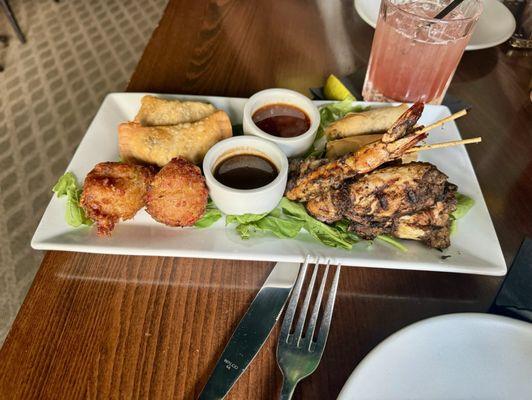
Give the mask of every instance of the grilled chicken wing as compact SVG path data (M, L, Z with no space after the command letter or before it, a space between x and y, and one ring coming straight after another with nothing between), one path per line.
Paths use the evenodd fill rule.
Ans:
M398 238L409 239L422 241L428 246L433 248L444 249L450 246L451 214L456 208L456 201L454 195L454 191L449 190L448 195L443 201L436 202L434 206L430 208L411 215L406 215L398 218L391 233Z
M432 206L443 193L447 177L434 166L428 163L416 162L393 167L383 168L375 171L350 184L345 185L342 189L344 193L342 200L343 214L349 219L359 221L370 220L385 220L390 218L415 212Z
M377 170L358 179L347 180L339 189L325 191L321 195L310 200L306 205L308 212L320 220L329 224L344 218L351 220L350 229L365 239L372 239L381 234L390 234L396 237L423 241L431 247L444 248L449 246L450 224L450 215L455 208L455 196L456 186L447 182L447 176L429 163L415 162L409 164L387 167Z
M382 234L389 234L399 238L416 240L424 242L427 246L435 248L442 249L449 247L450 243L451 215L456 208L456 200L455 198L456 186L447 182L444 186L444 191L437 199L432 206L426 208L409 214L394 216L390 218L381 220L376 220L368 219L364 221L352 221L349 228L362 238L371 239Z
M333 223L343 218L343 210L341 198L342 190L330 190L317 197L312 199L306 203L306 207L309 213L317 219L326 223Z
M348 180L339 189L327 191L307 203L307 208L312 215L325 222L333 222L345 216L350 219L359 221L388 219L393 216L408 214L427 207L433 205L437 196L442 195L447 177L434 166L428 163L416 162L407 164L379 169L358 179Z

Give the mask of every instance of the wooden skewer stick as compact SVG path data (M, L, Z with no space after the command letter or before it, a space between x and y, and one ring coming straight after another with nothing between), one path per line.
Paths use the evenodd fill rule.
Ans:
M457 119L467 114L467 111L468 110L464 109L460 111L453 114L434 123L430 125L424 127L417 131L416 130L417 135L422 133L427 132L437 127L442 125L447 122Z
M453 141L445 142L441 143L418 146L409 149L404 153L412 153L422 151L435 149L442 148L451 147L464 144L463 145L467 144L478 143L482 141L482 137L477 137L475 138L468 139Z

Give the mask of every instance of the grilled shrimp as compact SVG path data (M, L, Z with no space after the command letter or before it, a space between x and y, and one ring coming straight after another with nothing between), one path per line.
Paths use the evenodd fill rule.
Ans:
M337 187L346 179L370 172L385 163L400 158L409 149L425 138L427 134L412 129L415 124L420 117L423 110L423 103L416 103L405 112L384 135L382 139L361 147L358 151L346 155L334 161L328 162L307 173L301 174L294 181L289 184L286 195L290 200L307 201L332 187Z
M385 133L382 137L382 142L386 143L390 143L400 138L406 134L404 133L410 132L417 122L421 116L424 108L424 103L418 102L414 104L400 116L397 120Z

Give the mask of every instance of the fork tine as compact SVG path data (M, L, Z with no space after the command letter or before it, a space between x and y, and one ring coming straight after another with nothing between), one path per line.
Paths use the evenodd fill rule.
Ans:
M335 273L326 305L320 327L316 343L316 347L325 347L327 339L332 318L333 311L335 302L341 267L340 263L336 269Z
M283 321L281 328L280 334L279 341L283 341L287 342L290 330L295 313L301 290L306 273L309 261L309 257L307 257L304 262L300 269L299 275L297 280L293 288L290 299Z
M328 272L330 264L330 258L327 262L326 266L315 302L311 316L305 336L305 338L308 338L308 346L309 352L313 342L312 341L319 312L320 306L322 301L325 285L327 280Z
M313 290L319 265L317 262L314 267L310 282L303 302L297 322L294 334L295 339L298 347L299 347L300 342L310 302L311 297Z

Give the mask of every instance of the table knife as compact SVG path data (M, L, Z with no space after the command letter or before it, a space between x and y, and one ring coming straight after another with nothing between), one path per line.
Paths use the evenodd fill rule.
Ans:
M209 379L198 399L202 400L223 399L256 355L268 337L280 315L292 289L300 268L300 264L296 263L279 262L274 267L235 330L218 361Z

